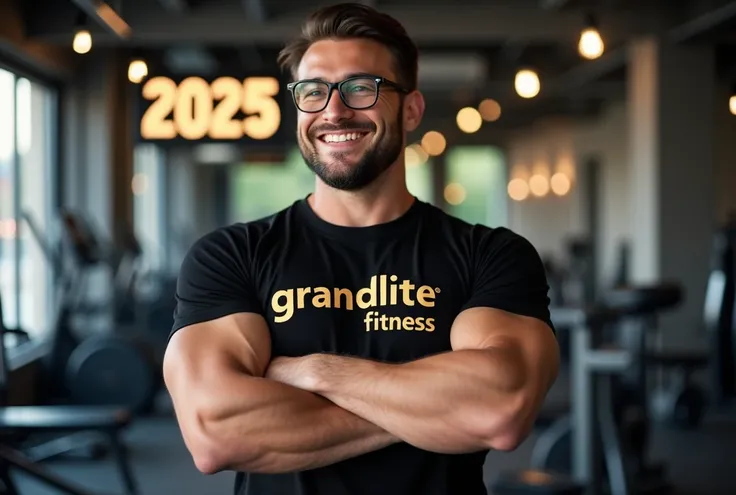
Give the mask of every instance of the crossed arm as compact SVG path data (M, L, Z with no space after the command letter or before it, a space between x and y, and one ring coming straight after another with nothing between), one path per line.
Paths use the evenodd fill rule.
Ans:
M526 437L548 390L558 374L559 352L552 331L542 321L488 308L473 308L460 313L451 330L452 351L403 364L387 364L356 358L323 354L270 360L270 346L266 324L259 315L240 314L183 329L173 336L165 359L164 374L186 443L200 471L208 473L229 469L257 472L284 472L317 468L403 441L429 451L452 453L470 452L491 448L501 450L513 449Z

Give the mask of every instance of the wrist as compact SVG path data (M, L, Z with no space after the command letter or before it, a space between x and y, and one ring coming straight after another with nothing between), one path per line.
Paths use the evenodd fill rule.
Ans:
M306 368L308 391L318 394L324 395L330 391L334 382L337 367L339 366L335 364L335 360L340 357L327 354L319 353L308 356L308 360Z

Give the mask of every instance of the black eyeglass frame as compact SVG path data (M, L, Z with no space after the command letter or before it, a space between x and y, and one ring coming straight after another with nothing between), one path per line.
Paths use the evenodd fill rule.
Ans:
M292 82L287 84L287 89L290 93L296 109L304 113L318 113L324 110L328 106L335 88L343 104L347 107L354 110L365 110L374 107L378 100L382 86L393 89L403 94L407 94L412 92L395 82L381 76L365 75L355 75L338 82L332 83L319 79L306 79ZM302 110L297 102L294 88L299 84L311 82L325 84L328 86L328 94L323 107L318 110L312 110L308 111ZM362 79L372 79L376 84L376 93L374 101L369 106L354 107L348 104L341 89L343 85L349 82Z

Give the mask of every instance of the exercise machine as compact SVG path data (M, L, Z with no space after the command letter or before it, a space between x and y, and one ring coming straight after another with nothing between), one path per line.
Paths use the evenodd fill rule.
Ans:
M548 435L545 440L539 439L539 448L558 450L559 462L569 461L569 465L561 468L528 469L502 472L491 484L491 492L495 495L577 495L602 493L605 486L601 468L602 462L599 420L606 418L599 402L593 398L597 381L606 379L608 373L626 369L630 363L631 356L618 350L596 348L596 344L607 323L614 321L619 316L600 307L587 309L577 308L554 308L552 315L555 328L564 328L570 333L571 353L571 404L569 416L561 416L547 429ZM612 489L609 495L622 495ZM618 466L613 465L610 471L615 472Z
M704 318L705 328L710 346L709 350L712 358L710 369L711 397L715 407L728 407L733 405L736 400L736 314L734 310L736 303L736 215L724 227L717 232L714 238L712 265L705 298Z
M145 269L143 261L144 249L132 228L127 228L119 234L120 239L119 246L112 246L112 242L106 241L101 231L88 222L87 233L92 244L104 246L105 256L99 256L100 260L107 265L114 275L113 315L116 328L143 336L154 351L158 362L162 363L170 332L174 322L176 282L176 276L157 271Z
M82 304L82 292L85 288L86 276L90 271L103 263L104 252L82 217L69 211L60 211L60 239L56 244L48 241L28 213L24 216L52 267L56 272L57 304L49 354L44 359L40 392L42 402L47 403L124 406L135 413L150 410L161 385L160 367L152 348L141 336L116 330L83 336L73 323L90 306Z
M571 353L571 413L561 417L541 434L534 448L530 469L503 473L492 483L493 494L592 494L629 495L670 493L671 489L662 466L651 463L647 457L648 419L646 415L646 397L641 397L639 388L633 393L625 386L633 371L639 381L641 361L646 353L646 338L632 339L642 346L611 346L610 333L618 330L627 318L645 318L677 305L680 295L675 287L659 286L631 288L625 292L621 289L604 304L589 309L573 308L557 308L552 311L553 321L558 328L565 328L570 333ZM639 326L638 330L643 332L651 327Z
M27 454L10 443L9 439L38 434L57 434L68 435L58 439L69 438L79 434L93 432L101 436L113 452L116 464L127 495L134 495L138 493L137 484L128 458L127 449L122 440L122 431L130 425L131 415L125 408L76 406L7 406L7 395L9 371L5 343L6 332L15 333L17 329L5 329L2 313L2 303L0 299L0 439L0 482L2 486L0 493L15 495L20 494L11 476L11 471L16 470L61 492L70 495L91 495L91 492L51 472Z

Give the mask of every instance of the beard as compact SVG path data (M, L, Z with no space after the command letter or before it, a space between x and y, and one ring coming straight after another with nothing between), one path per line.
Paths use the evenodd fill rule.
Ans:
M385 128L383 135L365 151L362 157L354 164L341 165L349 158L349 152L331 152L327 158L321 158L315 147L317 133L327 131L358 130L375 131L375 124L369 123L347 121L333 126L322 126L316 127L308 133L309 142L298 135L299 148L307 166L313 172L327 185L335 189L346 191L356 191L367 187L386 171L399 158L403 144L403 126L402 111L401 106L395 123Z

